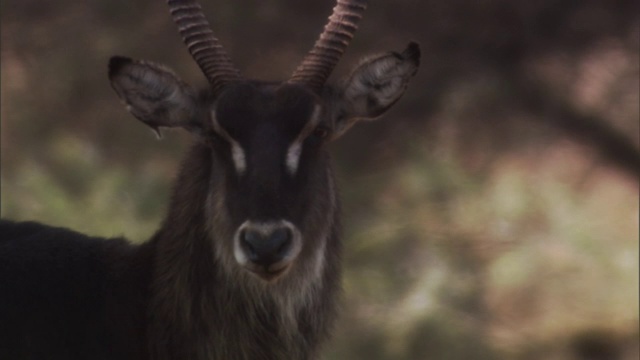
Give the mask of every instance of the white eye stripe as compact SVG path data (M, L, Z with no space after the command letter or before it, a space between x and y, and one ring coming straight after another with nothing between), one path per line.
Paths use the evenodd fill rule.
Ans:
M291 175L294 175L297 171L298 166L302 148L302 143L297 138L289 147L286 157L286 165L287 169Z
M317 126L321 119L321 106L316 105L310 119L293 142L289 146L286 155L285 163L290 175L295 175L298 169L300 158L302 151L302 145L304 140Z
M302 145L305 139L317 126L321 119L321 111L322 109L320 105L316 105L312 114L309 120L294 140L289 146L286 153L285 164L288 172L293 176L297 172L302 151ZM212 111L211 114L214 130L228 141L231 146L232 161L237 172L241 175L245 172L247 167L246 158L246 153L240 144L227 133L225 129L220 126L215 115L215 111Z
M235 168L239 175L242 175L246 170L246 157L245 152L239 143L228 134L219 124L215 115L215 111L212 111L211 114L214 130L223 137L229 142L231 146L231 150L232 160Z
M232 159L237 172L240 174L244 173L246 169L246 160L245 153L241 146L235 140L231 140Z

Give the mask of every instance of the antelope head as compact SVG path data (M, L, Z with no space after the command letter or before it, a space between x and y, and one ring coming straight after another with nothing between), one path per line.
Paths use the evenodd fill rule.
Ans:
M109 63L109 75L112 86L134 116L158 132L163 127L187 129L212 155L210 193L201 195L209 200L207 217L216 254L229 271L247 271L268 283L291 275L293 269L320 274L326 256L328 238L337 236L337 199L326 144L340 137L357 121L378 118L401 97L419 65L420 52L417 43L410 43L404 51L386 53L364 59L348 77L332 86L325 83L353 36L367 4L365 0L338 0L319 39L288 80L280 83L271 83L245 79L235 67L215 36L198 3L193 0L168 0L171 14L190 53L208 80L209 86L205 92L197 92L162 65L115 56Z

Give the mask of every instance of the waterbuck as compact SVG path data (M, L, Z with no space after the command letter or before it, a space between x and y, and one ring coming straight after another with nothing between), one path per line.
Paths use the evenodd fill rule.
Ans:
M122 239L102 239L36 223L2 221L0 248L0 359L228 359L233 360L314 359L319 356L319 347L328 336L335 316L340 283L340 241L339 202L326 146L358 121L379 117L400 98L417 69L420 55L418 45L412 42L402 53L392 52L367 58L343 81L332 87L324 84L355 32L367 2L362 0L339 0L321 36L288 81L272 83L243 79L219 44L196 1L168 0L170 11L191 54L210 83L206 91L196 92L163 65L114 56L108 65L111 85L135 117L158 132L161 127L182 128L193 134L194 143L180 168L166 217L158 231L146 242L135 246Z

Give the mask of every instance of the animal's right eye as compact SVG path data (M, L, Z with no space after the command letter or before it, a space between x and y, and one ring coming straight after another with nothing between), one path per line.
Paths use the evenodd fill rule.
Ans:
M312 136L320 140L323 140L328 137L330 131L327 127L323 126L319 126L315 128L312 134Z
M210 131L207 135L206 137L208 142L215 143L221 143L226 141L222 135L215 131Z
M317 146L322 144L329 136L331 131L328 127L321 125L316 127L313 131L307 138L307 143L308 143L313 146Z

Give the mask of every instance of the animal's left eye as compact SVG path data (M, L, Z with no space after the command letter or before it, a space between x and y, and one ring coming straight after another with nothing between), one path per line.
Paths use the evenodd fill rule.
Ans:
M313 137L318 140L323 140L327 138L330 132L330 131L327 127L321 126L317 126L314 130L311 135Z

